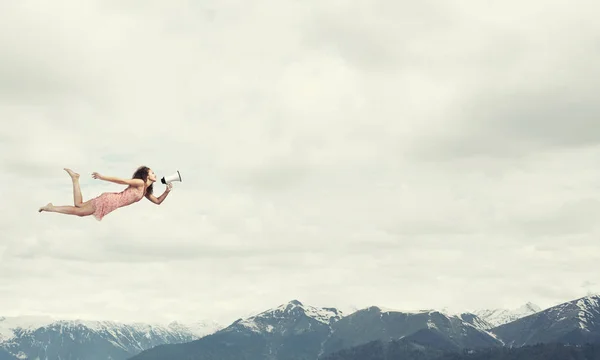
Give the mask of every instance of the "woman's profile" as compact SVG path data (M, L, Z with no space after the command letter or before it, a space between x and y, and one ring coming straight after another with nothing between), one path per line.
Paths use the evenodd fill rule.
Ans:
M76 215L82 217L92 215L100 222L104 216L118 208L130 205L141 200L144 196L150 201L158 205L162 203L172 189L172 184L168 183L165 192L157 198L153 194L153 185L156 181L156 177L153 171L149 168L145 166L140 166L135 172L131 179L125 179L109 176L100 175L98 172L91 173L93 178L129 186L121 192L106 192L85 202L83 202L79 181L79 174L67 168L63 169L70 175L73 184L74 206L55 206L51 203L38 209L39 212L46 211L72 215Z

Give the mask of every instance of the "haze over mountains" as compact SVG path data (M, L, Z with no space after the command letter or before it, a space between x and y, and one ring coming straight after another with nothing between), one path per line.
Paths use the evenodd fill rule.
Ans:
M588 296L543 310L533 303L526 303L517 309L496 309L454 313L436 309L401 311L374 306L346 314L335 308L319 308L294 300L248 317L238 319L226 327L209 321L185 323L173 322L166 325L139 324L125 324L108 321L57 320L49 317L0 317L0 360L30 359L117 360L139 360L187 358L204 360L253 359L324 359L374 342L383 344L398 341L407 346L445 351L523 346L541 343L560 342L582 344L589 342L600 342L600 297Z

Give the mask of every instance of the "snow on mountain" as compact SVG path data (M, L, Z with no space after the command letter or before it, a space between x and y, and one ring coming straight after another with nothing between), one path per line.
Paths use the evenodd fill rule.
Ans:
M528 301L527 303L515 309L488 309L476 310L471 312L487 323L489 323L492 327L496 327L505 324L541 311L540 307Z
M0 343L1 343L14 337L15 335L14 330L20 330L24 332L29 332L48 325L52 323L56 320L51 317L45 316L30 316L8 317L0 316Z
M600 296L597 295L593 296L588 296L577 300L576 304L581 311L577 314L580 321L580 328L584 329L589 331L590 320L598 322L600 315Z
M455 316L477 328L477 329L487 331L494 327L493 325L474 314L470 313L462 313L458 314L453 316Z
M194 358L195 354L209 353L211 359L231 360L236 359L316 359L323 350L323 344L331 334L333 325L344 316L340 310L332 308L322 308L306 305L297 300L292 300L288 302L262 312L240 318L225 328L212 335L182 346L175 345L167 348L159 347L145 351L131 359L171 359L187 357Z
M450 318L454 317L459 319L469 324L477 329L485 332L494 337L494 334L488 333L488 330L495 327L482 318L475 314L470 312L466 312L461 310L449 307L443 307L439 310L435 309L409 310L392 309L390 308L380 306L376 306L376 308L380 309L382 313L388 313L392 312L408 314L430 314L436 312L438 312Z
M274 327L280 324L279 320L286 321L303 316L317 321L326 325L328 325L342 318L343 314L340 310L332 308L319 308L303 304L297 300L293 300L285 304L280 305L275 308L267 310L255 315L238 320L235 324L243 326L255 332L272 332L278 330Z
M432 309L412 310L401 310L386 308L379 306L373 307L382 311L382 314L396 313L400 313L408 315L426 314L429 316L439 314L451 321L455 319L462 321L465 325L470 326L481 332L486 334L501 342L499 338L488 330L493 326L473 313L472 313L453 310L448 307L445 307L441 310ZM437 326L429 319L427 324L428 328L437 328Z
M184 323L177 321L173 321L166 325L170 329L173 331L186 332L190 332L194 335L199 338L216 332L222 329L223 327L222 325L214 321L200 321L188 323Z
M15 337L15 331L22 333L32 332L38 329L50 326L50 325L59 324L64 327L68 327L77 328L82 326L92 331L99 332L101 331L110 333L117 337L119 336L119 331L125 328L139 332L148 333L152 332L161 333L178 333L200 337L208 335L220 330L222 326L216 322L212 321L201 321L186 323L176 321L166 324L138 323L123 323L112 321L82 320L61 320L48 316L28 316L6 317L0 316L0 343Z
M579 345L587 343L600 343L600 295L593 295L580 298L557 305L492 329L492 331L505 341L509 346L522 346L540 343L566 343Z
M81 360L90 359L96 359L94 355L115 360L123 360L146 349L159 345L183 343L199 339L218 330L222 327L214 322L192 322L188 324L183 324L175 321L168 324L126 323L111 321L79 320L57 320L51 317L20 316L18 317L0 317L0 347L20 359L33 359L40 356L47 359L76 358Z
M347 348L361 345L373 341L389 341L395 339L410 339L419 343L435 343L454 348L471 348L497 346L501 346L502 342L494 335L485 330L478 328L455 315L449 315L433 309L415 310L395 310L379 306L371 306L355 312L339 320L332 326L333 330L330 337L326 341L324 345L324 354L332 353Z
M554 318L558 323L573 318L578 322L577 326L581 329L587 331L591 331L590 326L594 326L594 330L598 331L600 326L600 295L590 295L573 301L564 303L548 309L547 313Z

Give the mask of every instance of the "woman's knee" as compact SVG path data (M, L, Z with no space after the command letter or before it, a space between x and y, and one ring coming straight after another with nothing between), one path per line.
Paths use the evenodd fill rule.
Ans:
M88 204L84 204L84 206L80 207L78 207L76 211L76 215L81 217L86 216L88 216L94 213L95 209L90 203L86 203Z
M81 217L89 215L89 211L86 211L85 209L78 207L75 213L77 216Z

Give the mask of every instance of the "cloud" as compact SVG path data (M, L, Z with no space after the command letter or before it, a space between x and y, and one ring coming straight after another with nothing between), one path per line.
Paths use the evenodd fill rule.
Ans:
M0 254L0 290L12 295L0 297L0 307L12 314L34 312L95 318L148 320L214 318L224 322L294 298L318 306L361 307L375 304L395 308L519 306L529 300L544 307L594 290L592 267L598 250L596 238L598 137L592 122L598 109L593 100L598 89L593 80L598 56L593 40L598 28L591 8L558 2L524 4L509 1L495 4L424 2L409 4L388 1L251 3L181 2L105 2L7 3L0 5L0 117L8 120L0 131L3 181ZM36 212L45 203L73 204L72 184L63 166L79 171L84 200L124 187L92 179L92 171L128 178L142 164L152 167L159 178L179 170L183 178L160 207L145 201L115 211L102 220ZM160 196L165 186L156 183L155 193Z
M590 81L598 71L595 65L599 57L593 34L598 25L591 21L590 14L580 7L552 1L544 11L524 5L515 10L510 3L484 14L480 12L468 14L469 25L474 25L472 16L481 16L477 23L480 31L473 31L463 39L470 44L459 47L455 54L464 55L464 48L476 50L475 57L461 58L463 66L455 74L463 95L448 110L445 117L452 122L452 127L444 127L445 133L432 133L416 152L421 159L453 160L457 158L478 156L505 157L519 157L548 150L594 145L598 145L599 133L593 130L592 124L599 109L592 95L598 91L598 83ZM444 62L453 63L454 57L438 57L441 67L448 69ZM472 6L471 11L478 11L477 6ZM500 20L500 16L507 16L506 21Z

